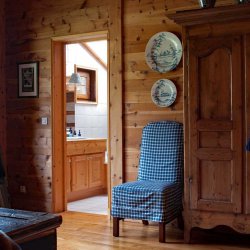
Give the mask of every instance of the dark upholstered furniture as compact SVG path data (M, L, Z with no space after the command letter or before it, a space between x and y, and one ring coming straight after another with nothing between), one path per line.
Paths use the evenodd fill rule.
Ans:
M56 228L59 227L62 222L62 218L60 215L56 215L48 213L40 212L34 212L4 208L0 208L0 230L4 232L2 239L5 234L13 240L20 246L22 250L57 250L57 241ZM2 245L6 243L3 238Z

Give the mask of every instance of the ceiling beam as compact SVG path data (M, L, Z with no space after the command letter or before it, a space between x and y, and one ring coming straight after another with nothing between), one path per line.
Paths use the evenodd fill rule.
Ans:
M104 63L102 59L84 42L81 42L80 45L93 57L96 61L103 66L105 70L107 70L107 66L106 63Z

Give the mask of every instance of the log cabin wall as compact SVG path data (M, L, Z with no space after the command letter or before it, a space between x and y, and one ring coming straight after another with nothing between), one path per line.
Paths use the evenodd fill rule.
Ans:
M147 65L145 59L145 48L148 41L155 33L162 31L169 31L174 33L181 38L181 28L166 18L167 1L158 0L154 1L141 1L127 0L124 4L124 83L124 149L125 171L125 181L134 181L137 177L139 152L140 148L142 128L150 121L163 120L169 119L183 122L183 86L183 72L181 64L173 71L167 73L161 74L150 69ZM172 80L176 85L178 94L177 99L173 105L167 108L158 108L151 100L151 88L155 81L164 78Z
M0 152L3 160L5 161L5 148L6 150L5 141L5 136L6 132L5 123L5 55L5 16L4 9L5 11L4 5L4 1L0 1L0 31L1 35L0 48Z
M110 10L108 6L112 6L113 0L56 0L24 1L14 0L10 2L6 0L6 62L7 88L6 92L7 118L7 150L9 190L14 208L34 210L51 210L51 175L52 171L51 160L51 126L50 122L51 114L51 37L82 33L108 29ZM183 122L183 73L180 64L177 69L165 74L156 73L149 69L144 58L144 52L147 41L156 33L162 31L172 31L180 36L181 28L166 18L166 12L171 11L181 10L199 7L196 0L156 0L152 1L142 0L124 0L123 25L123 46L124 52L123 56L124 68L123 105L124 109L123 118L124 142L124 172L126 181L133 180L137 177L139 148L140 144L142 127L150 121L169 119ZM40 61L40 93L39 98L31 99L17 99L17 63L24 61ZM173 80L177 87L178 94L176 102L170 108L158 108L151 102L150 91L154 82L162 78L167 78ZM43 116L49 117L49 125L42 126L39 119ZM20 193L19 187L24 184L27 188L27 193ZM220 0L218 4L231 4L232 0Z
M85 33L104 30L108 30L109 20L109 0L93 0L89 1L83 0L56 0L52 1L48 0L34 1L25 0L23 1L15 0L10 2L6 0L7 48L7 105L7 139L8 143L7 148L9 190L11 196L12 206L15 208L33 210L51 210L51 200L52 196L51 187L52 174L51 157L52 148L51 143L51 136L52 132L51 119L51 38L55 36L60 36ZM27 61L40 61L40 84L39 98L17 98L17 88L18 84L17 75L17 63ZM40 118L43 116L49 117L49 124L45 126L40 124ZM26 193L21 193L19 187L23 185L26 186Z
M166 13L184 10L199 8L198 0L162 0L146 1L124 0L124 48L124 102L124 146L125 178L126 181L132 181L137 178L140 144L142 129L148 122L160 120L173 120L183 122L183 71L181 62L175 70L162 74L153 71L146 65L144 53L146 45L151 36L160 31L167 31L175 33L181 40L181 27L171 21L166 17ZM160 108L152 103L150 95L151 88L155 81L162 78L166 78L171 80L175 83L177 90L177 98L173 105L167 108ZM233 0L221 1L217 0L217 5L233 4Z

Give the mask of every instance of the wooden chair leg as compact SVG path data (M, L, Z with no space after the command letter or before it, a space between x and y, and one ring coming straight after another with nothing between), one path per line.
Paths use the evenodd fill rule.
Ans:
M120 218L116 217L113 217L113 236L115 237L119 237L119 222Z
M165 223L163 222L159 222L159 242L164 243L165 243Z
M149 225L149 222L146 220L142 220L144 226L145 225Z

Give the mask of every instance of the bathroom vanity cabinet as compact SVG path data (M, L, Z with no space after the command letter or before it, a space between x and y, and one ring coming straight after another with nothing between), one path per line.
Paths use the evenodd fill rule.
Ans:
M107 171L105 161L106 139L72 139L69 141L67 141L67 174L66 178L67 182L67 197L68 201L72 201L81 199L93 196L107 193Z

